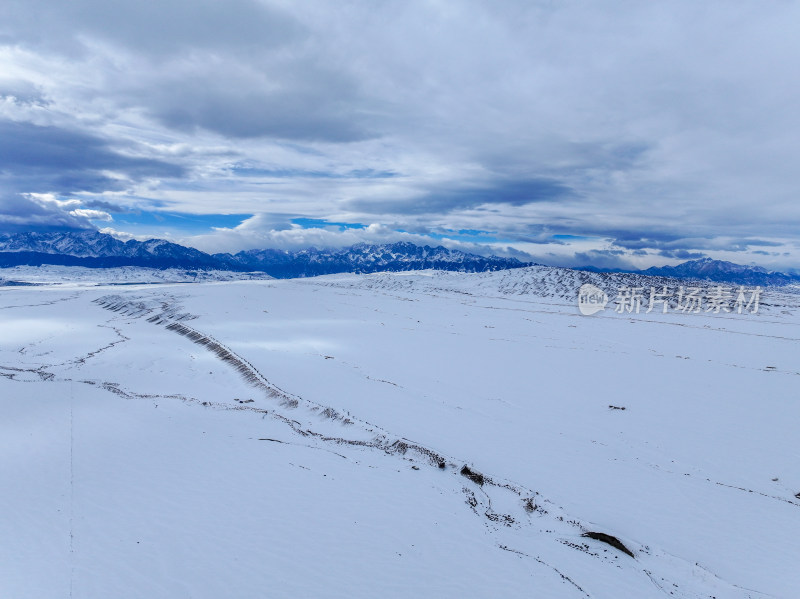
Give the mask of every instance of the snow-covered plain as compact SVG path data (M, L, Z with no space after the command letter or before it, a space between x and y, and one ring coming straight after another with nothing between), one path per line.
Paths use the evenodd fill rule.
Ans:
M23 282L29 284L49 284L90 285L113 284L118 285L172 283L192 283L214 281L245 280L264 280L273 278L262 272L247 273L213 270L190 270L174 268L163 269L127 266L101 269L76 266L42 265L40 266L17 266L0 269L0 286Z
M579 282L600 276L532 268L485 274L429 273L332 276L298 280L114 286L60 285L2 288L0 296L0 598L438 597L750 598L800 596L800 393L800 310L793 290L767 291L760 314L579 314L575 299ZM583 535L589 531L613 535L634 555Z

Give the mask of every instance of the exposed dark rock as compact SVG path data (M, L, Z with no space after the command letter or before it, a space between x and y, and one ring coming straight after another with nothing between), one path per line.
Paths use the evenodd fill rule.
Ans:
M635 558L634 554L617 538L608 534L599 532L591 532L591 531L583 534L582 536L594 539L608 544L620 551L630 556Z
M480 473L476 471L471 470L468 466L464 465L460 471L460 474L466 477L475 483L482 487L485 482L485 477Z

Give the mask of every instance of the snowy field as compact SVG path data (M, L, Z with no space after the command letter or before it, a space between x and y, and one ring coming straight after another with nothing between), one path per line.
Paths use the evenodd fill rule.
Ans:
M112 286L53 284L0 290L0 598L235 598L298 597L785 598L800 598L800 311L797 293L766 290L759 314L579 314L576 302L578 276L535 268L486 274L432 273L330 276L311 279Z
M272 279L268 274L259 272L250 273L210 270L161 269L138 267L119 267L99 269L76 266L41 265L43 266L14 266L0 269L0 286L13 285L17 282L23 282L29 284L42 284L61 285L68 281L70 285L95 286L101 284L124 285L136 284L189 283L251 279Z

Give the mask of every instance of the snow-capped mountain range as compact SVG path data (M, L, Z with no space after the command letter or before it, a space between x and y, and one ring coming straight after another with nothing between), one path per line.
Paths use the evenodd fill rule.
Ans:
M142 242L134 240L123 242L110 235L94 231L71 231L67 232L29 232L0 236L0 266L35 265L47 264L71 266L83 266L101 268L127 266L140 266L162 268L224 269L220 261L201 251L158 239L152 239Z
M530 266L514 258L484 257L442 247L417 246L411 243L400 242L383 245L358 244L348 248L333 250L323 250L312 248L292 252L272 249L248 250L233 255L216 253L215 257L246 269L264 271L277 278L290 278L347 272L368 273L387 271L393 272L429 269L468 272L485 272Z
M730 283L755 286L782 286L800 282L800 273L794 272L787 273L775 271L770 271L762 267L742 265L727 261L704 258L685 262L674 266L652 267L643 270L629 269L602 269L589 266L578 269L593 272L618 273L625 273L659 277L696 280L710 282Z
M721 282L734 282L749 285L784 285L799 281L799 276L779 272L769 271L761 267L753 266L744 266L727 261L713 260L709 258L704 258L683 263L676 266L655 267L642 271L642 274L681 278L693 278Z
M164 268L210 269L236 271L261 271L278 278L290 278L349 272L369 273L383 271L402 271L432 269L468 272L480 272L522 267L530 265L513 258L484 257L442 247L422 247L407 243L380 245L359 244L349 248L331 250L310 248L295 252L271 249L242 251L236 254L210 254L163 240L153 239L141 242L134 240L123 242L109 235L94 231L68 232L28 233L0 236L0 266L55 264L68 266L107 267L134 266Z
M122 241L110 235L94 231L70 231L66 232L34 232L0 235L0 267L51 265L103 268L136 266L160 269L180 269L255 272L263 272L277 278L295 278L347 272L364 273L409 271L429 269L464 272L486 272L519 268L535 265L511 258L493 256L486 257L441 247L418 246L407 242L379 245L359 244L343 249L322 249L310 248L298 251L270 249L253 249L232 254L226 253L210 254L160 239ZM760 267L704 258L672 266L626 271L633 274L745 285L780 286L800 282L800 274L769 271ZM603 271L588 267L580 270Z

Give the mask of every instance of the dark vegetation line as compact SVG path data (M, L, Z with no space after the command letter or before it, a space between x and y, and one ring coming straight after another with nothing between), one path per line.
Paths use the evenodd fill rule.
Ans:
M469 465L456 462L429 448L402 438L394 438L382 429L343 414L332 408L318 405L288 393L274 385L250 362L212 337L184 323L197 317L190 314L179 314L176 308L161 303L162 312L152 315L153 308L142 302L132 302L119 296L107 296L93 300L107 310L136 317L148 316L147 321L180 335L211 352L220 360L233 368L247 384L261 391L268 397L279 400L281 406L295 410L302 402L312 411L327 419L338 421L345 425L354 425L375 436L369 440L352 439L320 433L283 414L249 405L224 406L228 409L249 410L276 418L289 426L299 436L335 444L375 449L390 455L396 455L413 462L422 461L442 471L456 472L476 485L478 491L485 499L480 502L473 489L463 488L467 503L475 514L483 517L487 526L498 525L517 528L522 525L511 515L494 511L487 487L507 490L518 496L522 509L529 514L536 513L541 516L549 513L537 503L545 503L537 492L504 482L496 481ZM578 529L582 535L606 543L631 557L636 557L619 539L605 533L590 531L577 520L565 520L563 516L556 516L557 520ZM564 580L584 592L575 582L556 570ZM125 393L115 386L108 386L108 390L121 394ZM546 566L553 567L537 558L532 558Z

